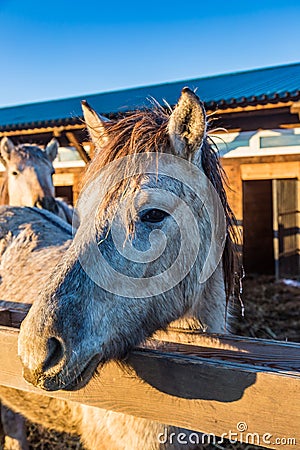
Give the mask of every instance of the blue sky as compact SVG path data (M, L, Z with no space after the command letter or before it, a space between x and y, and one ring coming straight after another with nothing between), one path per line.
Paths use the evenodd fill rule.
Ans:
M66 0L43 1L39 0L0 0L0 42L1 48L0 93L0 106L10 105L85 94L198 77L215 74L300 61L300 0L264 1L260 0L244 1L180 1L174 0L130 1L88 0L79 2Z

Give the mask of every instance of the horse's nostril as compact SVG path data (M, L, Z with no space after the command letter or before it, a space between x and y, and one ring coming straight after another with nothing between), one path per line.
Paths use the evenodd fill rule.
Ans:
M47 344L47 355L45 360L43 364L43 371L47 371L55 366L60 363L64 356L64 350L63 345L57 338L53 337L52 337L48 339Z

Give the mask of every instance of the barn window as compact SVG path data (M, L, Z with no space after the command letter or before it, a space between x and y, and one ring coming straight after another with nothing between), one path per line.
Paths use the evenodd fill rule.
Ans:
M260 137L260 148L281 147L296 146L300 146L300 134L281 134L283 135L271 136L266 136Z

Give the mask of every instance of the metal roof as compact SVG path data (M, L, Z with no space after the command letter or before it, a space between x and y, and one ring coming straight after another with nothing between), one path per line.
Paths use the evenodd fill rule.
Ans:
M207 108L224 108L267 103L300 99L300 63L292 64L265 68L180 81L148 86L75 97L9 107L0 108L0 130L16 129L54 125L78 123L79 119L82 115L80 101L85 98L100 114L113 114L127 110L149 106L146 99L152 96L160 102L164 99L173 106L177 101L181 90L185 85L193 89L197 88L197 93L205 103Z

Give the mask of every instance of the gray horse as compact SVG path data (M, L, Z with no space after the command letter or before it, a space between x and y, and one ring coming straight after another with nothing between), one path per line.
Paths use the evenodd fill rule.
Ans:
M0 268L1 274L3 266L7 270L13 272L18 276L15 265L16 259L19 258L20 265L23 281L29 286L28 295L24 289L24 285L20 282L10 286L3 278L0 288L1 292L5 292L5 299L12 302L15 297L19 302L26 303L31 303L33 298L37 296L40 288L47 279L48 275L47 270L43 270L44 266L51 270L55 267L56 261L60 258L66 247L64 245L65 241L72 238L72 227L63 220L44 209L39 211L37 208L18 208L1 206L1 218L4 219L3 226L0 226L0 247L1 263ZM5 443L5 449L12 450L29 450L27 439L25 422L23 416L14 412L2 403L1 408L0 435L0 449L2 439ZM36 258L27 259L27 251L31 252L40 242L43 242L42 246L50 246L53 244L58 252L41 251L36 253ZM32 266L26 275L26 265L28 261ZM25 226L26 231L19 236L20 229ZM18 254L20 241L21 245L22 254ZM11 263L6 258L10 258L11 251ZM6 252L9 246L10 251Z
M9 138L5 137L0 141L0 156L6 169L5 175L0 193L0 204L5 204L15 206L35 206L39 208L45 208L70 223L72 223L72 208L63 202L55 198L52 176L54 172L53 162L57 155L58 149L58 142L54 137L43 150L36 145L26 144L15 146Z
M193 92L185 87L173 112L157 107L148 110L131 112L119 120L105 122L84 102L83 107L87 126L98 151L86 174L80 211L80 226L73 241L68 241L68 236L31 210L29 217L24 210L5 208L2 212L0 226L2 231L1 297L13 301L35 301L22 325L19 338L19 352L24 368L24 379L45 390L79 389L89 381L97 368L113 359L122 359L135 346L175 321L180 321L181 326L189 327L191 323L208 332L224 332L226 328L227 304L233 288L235 272L233 245L229 236L234 219L226 199L219 162L206 134L207 123L203 105ZM0 387L1 398L11 407L35 421L49 427L80 434L86 449L150 450L162 448L157 436L166 429L163 424L122 414ZM180 267L171 264L181 253L181 242L186 245ZM214 209L211 198L222 205L222 211ZM175 443L167 443L164 448L181 448ZM219 215L220 230L212 223ZM208 194L212 186L218 199ZM200 185L202 198L195 193ZM177 169L189 167L186 174ZM157 284L157 272L163 273Z
M58 151L58 142L54 137L43 150L36 145L24 144L15 146L9 138L5 137L0 141L0 157L6 169L4 178L0 192L0 204L4 205L23 206L34 206L48 210L60 217L67 222L71 224L73 215L73 209L64 202L54 197L54 188L52 178L54 171L53 162L57 155ZM25 424L23 419L5 407L1 407L1 415L3 424L4 432L15 438L20 443L19 447L25 450L27 449L25 430ZM18 448L18 443L12 441L12 445L16 448Z

